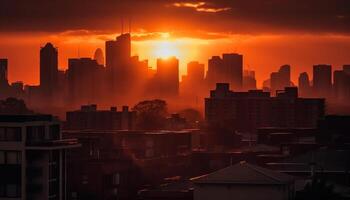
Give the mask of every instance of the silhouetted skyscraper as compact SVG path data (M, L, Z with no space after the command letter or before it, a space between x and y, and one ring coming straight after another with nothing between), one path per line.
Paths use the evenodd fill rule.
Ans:
M324 65L314 65L313 68L313 90L315 93L315 95L322 97L329 97L331 93L332 85L332 66L330 65L326 65L322 64Z
M223 74L224 73L222 69L223 69L223 63L221 58L219 57L221 56L213 56L212 58L208 60L208 71L206 77L206 78L209 83L210 87L214 87L215 86L217 82L224 82L222 73ZM221 80L223 81L220 81Z
M179 60L175 57L170 57L172 58L164 59L157 59L157 72L156 76L157 78L160 95L165 97L176 96L179 94Z
M304 97L306 96L310 96L310 91L311 93L310 89L311 89L309 77L307 73L305 72L304 72L300 74L298 80L298 84L300 95L300 96Z
M243 89L246 90L252 90L256 89L256 82L255 75L255 71L248 70L244 70L243 77Z
M78 105L87 103L96 102L103 99L101 95L104 77L104 68L97 63L96 60L92 60L91 58L82 58L78 59L69 59L68 68L68 78L69 96L70 100L73 105Z
M0 88L1 88L6 85L7 87L8 83L8 60L6 59L0 59Z
M107 41L105 45L106 59L106 68L110 71L111 89L113 94L119 93L119 94L124 93L128 91L128 84L131 80L132 74L130 69L131 45L131 37L129 33L123 34L117 37L115 41Z
M350 96L350 74L348 74L343 70L337 70L335 71L334 72L334 83L333 88L335 99L338 103L346 103Z
M232 88L238 90L242 89L243 81L243 55L238 54L234 53L235 54L223 54L223 62L229 81L228 83L230 83Z
M281 66L278 72L275 72L271 73L270 77L271 85L271 91L273 95L275 94L276 90L282 90L286 87L289 87L290 85L291 80L290 75L290 65L285 65Z
M99 65L104 65L104 57L102 49L98 48L98 50L97 48L94 54L94 60L96 60Z
M42 91L44 95L48 97L52 97L53 91L55 88L57 84L58 68L58 52L56 48L50 43L48 43L43 47L41 48L40 53L40 86Z
M205 72L204 65L199 63L200 62L194 61L187 64L187 79L200 82L203 81Z
M221 58L218 56L214 56L210 59L208 61L208 68L207 79L211 87L212 87L217 83L221 82L230 83L231 87L235 90L240 90L242 89L243 81L243 55L233 53L231 54L223 54L223 57Z

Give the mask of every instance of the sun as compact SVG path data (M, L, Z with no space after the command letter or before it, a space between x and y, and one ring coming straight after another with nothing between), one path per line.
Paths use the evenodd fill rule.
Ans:
M159 41L155 46L154 53L157 58L161 58L165 59L174 56L179 58L180 52L175 41L171 41L165 40L167 41Z

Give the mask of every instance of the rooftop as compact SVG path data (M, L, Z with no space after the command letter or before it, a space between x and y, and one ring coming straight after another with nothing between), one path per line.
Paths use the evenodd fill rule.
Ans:
M267 169L247 163L243 161L236 164L223 169L217 171L210 174L199 177L193 179L196 184L248 184L274 185L287 184L292 182L295 180L294 177L281 173Z
M25 122L42 121L53 121L53 118L55 118L51 115L37 115L33 114L35 115L0 115L0 122L11 122L18 123Z

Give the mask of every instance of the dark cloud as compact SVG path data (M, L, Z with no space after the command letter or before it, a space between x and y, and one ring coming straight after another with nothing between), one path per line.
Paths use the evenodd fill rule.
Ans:
M349 34L350 30L350 0L304 0L300 1L292 0L229 0L185 1L163 0L29 0L1 0L0 11L0 32L17 31L63 32L69 30L85 30L106 32L120 30L122 18L126 19L131 18L133 30L143 29L154 32L167 30L172 31L178 31L199 30L215 32L250 33L275 32L292 32L335 33ZM125 20L125 28L129 21Z

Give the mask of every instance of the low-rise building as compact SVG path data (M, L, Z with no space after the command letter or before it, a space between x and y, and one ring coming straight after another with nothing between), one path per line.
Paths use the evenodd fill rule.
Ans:
M110 110L97 110L97 105L94 104L90 105L83 105L80 110L66 112L66 123L65 129L72 130L134 130L136 125L136 113L133 111L129 111L128 106L123 106L121 111L117 111L117 107L111 107Z
M229 200L233 199L238 200L290 200L294 199L295 193L295 181L294 177L285 174L270 170L243 162L239 163L204 176L194 178L194 200L213 200L211 199Z

